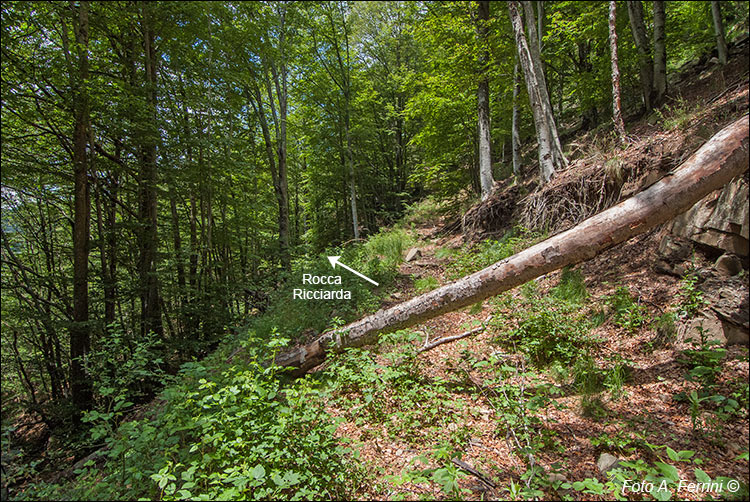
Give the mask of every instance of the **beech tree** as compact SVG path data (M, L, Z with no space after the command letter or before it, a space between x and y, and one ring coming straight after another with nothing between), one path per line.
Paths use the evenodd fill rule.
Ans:
M666 44L665 25L666 21L665 2L662 0L654 0L653 5L653 39L654 61L654 69L653 73L654 77L653 83L654 87L654 100L656 105L662 104L667 92L666 67Z
M653 74L653 60L643 15L643 6L641 0L628 0L627 4L631 29L639 57L639 72L641 87L641 93L645 109L648 113L653 107L653 83L654 79Z
M478 6L477 25L478 43L480 47L479 54L479 82L477 88L477 106L479 147L479 171L482 199L486 199L491 194L494 181L492 171L490 119L490 101L489 84L487 74L487 66L489 62L489 52L486 47L489 29L490 1L479 1Z
M534 26L533 18L527 13L527 17L532 21L528 25L534 50L530 50L524 33L523 24L518 8L518 2L510 1L508 5L520 60L534 117L534 121L537 133L540 176L543 182L547 183L558 169L562 169L567 165L567 161L563 155L541 67L538 46L538 40ZM530 4L526 4L526 10L530 9Z
M82 411L90 406L93 398L91 383L84 372L84 360L90 348L88 273L90 227L90 194L88 178L89 172L91 141L91 129L88 90L89 84L89 2L82 1L77 8L71 7L71 17L75 39L75 58L77 62L77 69L71 71L71 87L73 91L74 126L73 141L74 191L73 265L73 321L70 332L70 379L72 400L77 410ZM63 40L67 54L67 26L63 26ZM72 60L74 55L68 53L68 57Z
M618 62L617 48L616 13L617 6L615 0L611 0L609 4L609 30L612 76L612 92L613 120L618 137L622 140L625 135L625 129L622 116L620 90L620 74Z
M719 62L723 65L727 65L728 53L727 44L725 38L724 27L722 17L720 2L716 0L711 0L711 6L712 18L716 39Z

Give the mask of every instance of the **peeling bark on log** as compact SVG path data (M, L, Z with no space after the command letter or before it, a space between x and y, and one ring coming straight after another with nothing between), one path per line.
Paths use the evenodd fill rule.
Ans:
M365 345L374 342L379 334L396 331L475 303L513 288L535 278L566 266L590 259L606 249L623 242L671 219L687 210L709 193L723 186L736 176L748 169L749 127L747 115L723 129L707 142L683 164L654 185L630 198L584 221L575 227L459 280L324 334L313 342L278 355L275 362L281 366L296 367L294 374L301 375L324 361L328 351Z

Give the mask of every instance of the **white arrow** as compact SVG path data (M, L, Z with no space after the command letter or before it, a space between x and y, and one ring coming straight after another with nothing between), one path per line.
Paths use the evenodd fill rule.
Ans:
M334 270L337 264L341 267L346 269L358 276L368 281L376 286L380 285L375 281L369 278L339 261L340 256L328 256L328 260L329 260Z

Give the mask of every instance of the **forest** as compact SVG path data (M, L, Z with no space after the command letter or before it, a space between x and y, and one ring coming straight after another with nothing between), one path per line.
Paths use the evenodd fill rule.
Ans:
M1 434L2 500L745 500L749 497L748 234L749 9L745 1L106 1L2 1L1 80Z

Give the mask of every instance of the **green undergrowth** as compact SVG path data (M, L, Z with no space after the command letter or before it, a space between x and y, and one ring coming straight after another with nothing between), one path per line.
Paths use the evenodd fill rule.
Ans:
M494 468L488 458L480 468L488 477L502 480L498 493L511 499L621 497L625 479L646 479L665 484L668 490L648 495L655 499L675 494L675 465L683 463L690 479L709 479L696 452L668 449L651 431L630 427L588 438L595 449L630 457L608 476L569 481L549 477L571 469L565 462L566 436L550 411L571 406L578 413L604 425L617 422L613 403L626 398L633 370L631 361L603 349L603 340L591 334L598 325L610 323L627 335L640 332L652 324L647 308L626 286L618 286L611 295L596 299L589 294L581 272L573 268L563 269L558 283L544 294L535 280L520 287L521 296L510 291L486 302L494 316L487 329L492 334L492 351L472 352L468 339L454 342L437 372L419 352L426 340L435 341L431 331L404 330L382 336L374 346L350 348L329 355L325 371L294 380L274 365L265 364L292 339L311 327L322 330L374 308L392 282L401 257L413 238L405 230L395 230L331 254L341 254L341 261L382 283L381 289L353 282L357 279L341 274L356 301L296 304L283 298L301 282L293 276L274 295L272 308L232 343L227 343L203 361L186 363L157 400L153 414L126 423L121 420L133 404L114 394L108 413L89 413L85 418L91 425L91 444L107 444L104 466L86 465L75 480L61 485L37 483L18 495L18 499L150 499L173 500L256 499L349 499L363 495L361 489L392 499L411 498L411 487L430 483L450 500L472 496L462 479L467 475L454 464L486 430L475 424L490 420L495 434L510 446L514 459L509 472ZM717 379L725 353L703 337L682 354L687 378L701 385L696 391L674 398L692 409L694 433L700 434L747 415L748 384L741 381L722 391ZM398 474L386 476L358 455L359 441L418 451ZM466 270L511 253L539 237L526 235L481 245L467 258L460 252L448 257L455 268ZM295 263L295 274L333 275L325 255ZM673 311L686 316L700 300L690 277L683 280L683 295ZM357 427L357 441L335 435L341 421ZM427 279L414 285L419 290L429 290L437 284ZM239 344L244 350L230 359ZM573 402L559 399L574 396Z
M332 319L341 319L348 322L374 311L379 307L381 297L387 295L392 286L405 252L416 241L411 233L399 227L379 232L363 243L353 243L341 248L332 248L317 256L301 258L295 261L292 273L270 293L270 305L267 312L252 319L247 327L255 331L260 338L268 338L274 329L282 330L282 335L294 340L320 333L332 327ZM331 300L307 300L294 298L294 289L351 291L351 299ZM303 284L303 274L318 276L341 276L342 285L321 285ZM339 267L333 270L327 256L340 255L340 261L379 283L378 287Z
M460 252L452 256L448 255L451 260L446 269L446 276L450 279L456 279L482 269L514 254L546 238L545 234L517 226L497 240L490 239L484 240L471 247L466 247Z
M20 499L150 499L173 500L342 499L349 498L363 475L354 450L339 444L334 435L338 423L325 411L321 397L321 386L312 378L294 380L285 376L278 366L262 364L289 341L279 337L266 345L251 332L244 340L245 351L240 362L227 363L228 349L220 349L200 363L186 363L181 369L177 383L167 387L159 397L164 406L156 405L156 417L125 422L107 439L106 464L100 469L92 465L83 468L74 484L60 486L37 483L32 489L20 494Z

